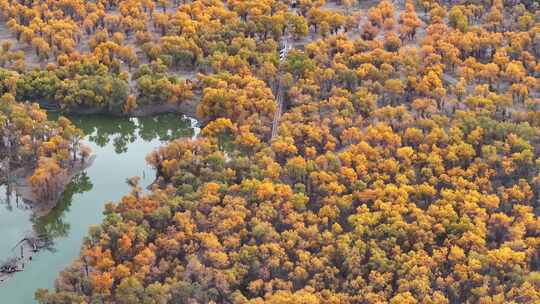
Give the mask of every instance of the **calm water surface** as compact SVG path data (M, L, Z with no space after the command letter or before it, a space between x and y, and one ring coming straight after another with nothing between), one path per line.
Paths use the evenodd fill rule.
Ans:
M26 266L24 271L17 274L6 282L0 284L0 303L20 304L35 303L34 293L37 288L53 288L54 281L60 271L78 256L83 238L91 225L99 224L103 218L102 213L104 204L111 201L117 201L131 190L126 183L126 177L141 176L141 186L149 185L153 180L155 172L145 163L145 156L154 149L166 142L179 137L195 137L198 132L195 120L179 115L168 114L147 118L116 118L100 116L74 116L69 118L86 133L85 143L91 146L96 158L92 166L78 176L71 182L59 203L49 214L40 218L31 218L29 211L24 209L24 204L18 203L14 196L8 197L5 188L0 188L0 261L16 254L15 244L34 229L41 234L46 234L54 240L53 248L34 255L32 263Z

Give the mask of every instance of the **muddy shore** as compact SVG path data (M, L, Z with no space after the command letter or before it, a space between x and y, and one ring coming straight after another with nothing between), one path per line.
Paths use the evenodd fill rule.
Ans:
M85 115L100 114L118 117L144 117L171 113L182 114L196 119L204 125L204 119L198 115L197 110L199 102L198 98L195 98L181 103L180 105L164 103L165 104L159 104L140 106L129 112L125 113L119 109L95 108L84 107L71 109L60 109L57 105L43 104L40 103L40 107L49 111L62 113L67 115L72 114Z

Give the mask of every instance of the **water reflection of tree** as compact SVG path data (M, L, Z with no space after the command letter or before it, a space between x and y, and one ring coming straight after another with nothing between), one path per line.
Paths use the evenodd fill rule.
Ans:
M4 197L0 202L0 203L5 204L6 204L6 210L10 212L13 211L13 207L12 202L16 202L17 208L19 204L19 198L16 193L17 192L13 191L12 186L13 185L5 183L0 185L2 191L4 195Z
M138 118L139 128L139 136L146 141L150 141L154 139L158 139L161 141L168 141L183 137L192 137L194 133L191 120L184 116L170 114L162 115L151 117Z
M49 213L43 216L33 218L32 221L37 235L44 236L52 240L59 237L63 237L67 236L70 228L70 224L64 221L63 215L68 212L73 200L75 194L83 193L89 191L93 188L93 184L87 174L84 172L79 174L70 182L58 203Z
M134 119L109 117L100 115L94 115L92 116L78 116L70 117L70 119L88 135L88 140L101 147L105 147L112 139L115 150L115 152L119 154L127 151L127 144L134 142L137 138L134 132L138 129Z
M103 147L112 141L116 154L126 153L128 144L132 143L139 137L147 142L156 139L163 141L168 141L182 137L191 137L194 133L190 119L181 115L175 114L166 114L149 117L139 118L122 118L98 115L88 116L73 116L69 118L88 135L88 139L97 145Z

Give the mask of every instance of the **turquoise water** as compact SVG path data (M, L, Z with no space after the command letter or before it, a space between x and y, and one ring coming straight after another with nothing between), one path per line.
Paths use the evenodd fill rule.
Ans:
M146 186L152 182L155 174L145 161L145 156L154 149L171 139L196 136L198 132L196 121L179 115L168 114L147 118L116 118L100 116L74 116L69 118L86 133L85 143L91 146L96 158L92 166L78 176L71 182L58 205L47 215L40 218L31 218L29 211L21 208L24 204L17 202L13 195L7 200L5 188L0 190L0 261L17 253L11 250L17 242L34 229L39 233L49 235L55 241L52 250L44 250L35 255L32 262L26 266L24 271L18 273L12 278L0 284L0 303L20 304L35 303L34 293L37 288L53 288L55 279L61 270L78 256L82 240L91 225L99 224L103 218L102 213L104 204L111 201L115 202L131 190L125 179L135 176L141 176L141 185Z

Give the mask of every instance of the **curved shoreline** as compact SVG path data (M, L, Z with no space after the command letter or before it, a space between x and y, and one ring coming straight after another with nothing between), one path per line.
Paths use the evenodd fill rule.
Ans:
M97 155L93 154L84 162L78 161L71 167L68 173L68 177L65 182L61 185L61 189L55 198L48 201L39 201L32 192L28 180L30 173L28 169L20 168L14 172L15 178L13 184L16 194L30 207L30 217L40 217L48 214L52 209L56 207L70 182L79 174L83 172L92 165ZM26 265L32 261L32 256L47 246L49 240L37 234L34 228L31 233L24 236L12 249L15 254L5 261L1 261L0 268L0 284L6 282L18 272L24 271ZM10 266L11 270L1 268ZM20 247L20 255L18 250Z
M71 109L62 109L55 105L49 105L40 103L40 107L49 111L68 115L72 114L81 115L96 115L94 114L109 115L115 117L145 117L163 114L181 114L195 119L202 125L206 125L206 120L198 115L197 111L199 100L193 99L184 102L179 105L165 103L163 104L159 104L139 106L133 110L126 113L119 110L109 110L105 108L95 108L83 107Z
M11 284L20 277L24 277L35 271L36 267L41 267L43 262L36 258L42 254L47 254L47 247L40 247L35 251L31 244L24 239L39 240L44 244L49 240L53 241L54 249L62 245L56 243L56 237L52 237L47 234L41 234L33 224L32 227L21 229L15 236L6 241L4 260L0 260L0 267L6 262L17 265L17 270L11 273L4 273L0 272L0 286L15 286ZM108 158L107 154L102 154L99 143L95 150L92 146L92 155L86 159L84 165L76 164L70 171L68 176L70 180L63 186L62 193L56 200L49 202L45 202L36 201L33 197L27 179L29 172L28 168L18 170L12 173L11 182L13 192L17 194L21 208L26 216L39 218L46 216L55 212L55 208L61 204L72 180L77 179L78 174L82 172L91 172L97 163L95 162L99 154L99 161L102 167L103 161ZM144 149L139 149L132 146L133 152L137 150L138 154L145 152L136 159L146 165L144 158L158 143L153 144ZM114 130L116 133L105 134L112 145L110 148L112 154L114 147L114 140L122 130L129 130L129 127L124 126ZM95 139L89 139L94 134L99 133L98 129L91 129L85 136L84 142L96 144ZM142 138L139 132L143 130L143 126L136 123L137 130L127 137L136 136L140 141L145 142L149 140ZM108 117L107 121L125 120L123 115L113 115L110 113L106 113L101 116ZM122 174L122 178L118 178L119 183L125 184L125 179L134 176L138 176L139 172L134 172L126 174ZM148 114L136 116L130 115L125 115L129 117L138 118L141 120L146 116L152 117L151 112L146 112L142 111L137 114ZM199 121L195 122L196 117L188 117L191 122L189 128L194 129L198 129ZM154 176L152 173L146 175L147 180L144 184L146 185L151 183ZM93 121L95 118L90 114L81 114L80 116ZM156 124L148 124L149 128L154 128L164 125L161 123ZM176 114L181 115L176 107L173 111L164 113ZM159 140L158 134L153 134L152 140ZM181 125L179 118L173 118L173 122L176 122ZM99 190L93 189L94 192L98 191L100 196L104 193ZM113 197L110 199L105 199L102 203L112 199L117 199ZM89 226L84 226L85 233ZM21 249L22 248L24 257L21 257ZM144 171L147 166L141 166ZM100 214L103 210L95 211ZM131 145L129 139L126 144ZM118 122L113 124L118 127ZM76 246L80 245L79 239ZM70 114L65 113L69 118ZM129 166L135 165L132 162ZM125 152L115 152L118 154ZM198 134L196 130L194 134ZM83 194L87 196L90 194ZM23 263L25 266L23 270Z

